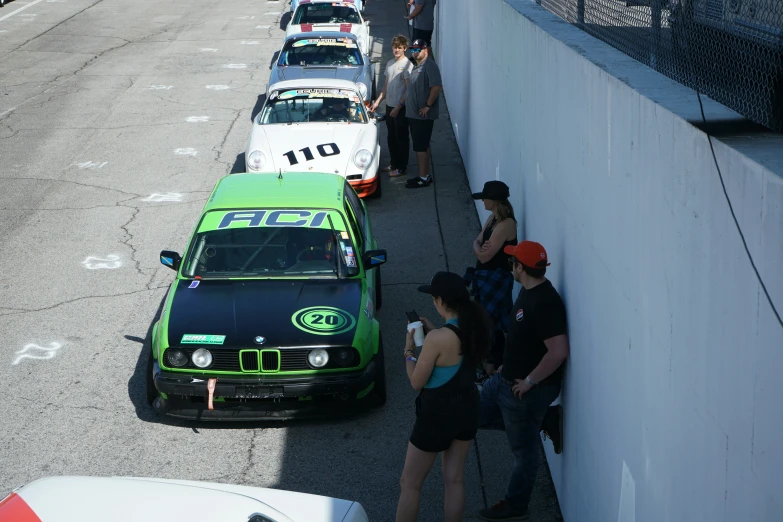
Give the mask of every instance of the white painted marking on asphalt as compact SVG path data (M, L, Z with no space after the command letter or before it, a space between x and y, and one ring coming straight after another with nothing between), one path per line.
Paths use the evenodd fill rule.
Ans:
M62 348L62 344L58 342L51 342L48 347L42 346L32 343L26 345L19 351L15 352L18 356L12 363L12 365L18 365L23 359L42 360L50 359L56 356L58 350ZM44 352L41 355L32 355L26 352L33 350Z
M213 48L201 48L200 51L203 52L215 52L219 49Z
M158 193L154 193L146 198L142 199L142 201L147 202L178 202L182 200L182 194L176 193L168 193L162 194Z
M91 270L102 269L115 269L121 267L122 263L120 260L120 256L115 254L109 254L104 258L92 256L88 256L82 263L84 267Z
M169 90L173 88L173 86L169 85L150 85L147 90Z
M279 12L275 11L267 11L269 12L265 12L264 15L276 15L280 14Z
M268 25L260 25L256 26L256 29L268 29L272 26Z
M207 85L206 88L212 90L226 90L230 88L228 85Z
M100 163L96 162L88 161L87 162L77 163L73 164L80 169L100 169L104 167L109 162L104 162Z
M239 63L241 64L228 64L223 66L224 68L235 69L243 69L247 68L247 64L243 64Z
M186 119L187 122L195 123L200 122L205 122L209 121L209 116L191 116Z
M247 16L241 16L237 17L237 19L242 20L246 20L250 19L251 20L255 18L255 16L249 16L245 15Z
M262 42L258 41L242 41L241 44L244 45L258 45Z
M196 156L197 154L197 150L193 148L178 148L174 150L174 153L178 155L189 156Z

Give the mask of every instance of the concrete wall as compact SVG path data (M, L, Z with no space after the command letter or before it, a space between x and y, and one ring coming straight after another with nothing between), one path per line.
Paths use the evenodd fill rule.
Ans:
M550 278L567 302L572 350L562 402L565 409L565 446L562 455L554 455L550 442L544 445L566 522L652 522L783 521L783 408L780 401L783 366L783 331L753 272L727 205L706 135L687 122L700 117L695 93L648 69L526 0L438 0L435 51L443 74L449 113L474 191L490 179L501 179L511 187L512 202L520 218L519 237L540 241L550 253ZM783 311L783 179L718 140L713 143L747 245L779 312ZM718 104L704 100L708 120L737 116ZM482 222L487 213L478 205Z

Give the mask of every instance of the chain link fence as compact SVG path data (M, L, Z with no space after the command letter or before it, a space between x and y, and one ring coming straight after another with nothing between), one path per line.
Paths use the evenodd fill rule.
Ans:
M776 132L783 132L783 0L536 0L538 4L597 38L661 73L716 100L749 119Z

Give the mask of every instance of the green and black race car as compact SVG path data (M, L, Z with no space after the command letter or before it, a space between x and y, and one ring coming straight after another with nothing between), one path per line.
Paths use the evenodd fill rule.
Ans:
M152 335L152 350L148 362L147 399L157 410L176 417L225 420L285 418L332 413L385 402L386 385L381 332L374 314L381 304L380 265L386 261L386 250L378 250L365 205L341 175L308 172L279 174L233 174L222 179L213 190L183 256L171 251L160 252L161 263L177 271Z

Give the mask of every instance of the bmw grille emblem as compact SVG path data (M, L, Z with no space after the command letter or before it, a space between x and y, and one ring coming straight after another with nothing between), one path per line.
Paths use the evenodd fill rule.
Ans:
M264 343L266 340L266 338L262 336L256 336L254 340L255 343L260 345Z

